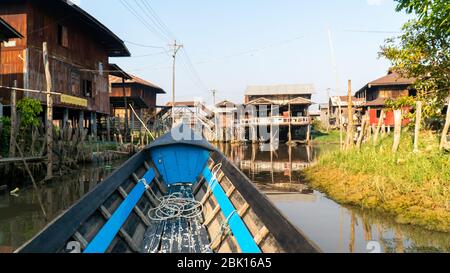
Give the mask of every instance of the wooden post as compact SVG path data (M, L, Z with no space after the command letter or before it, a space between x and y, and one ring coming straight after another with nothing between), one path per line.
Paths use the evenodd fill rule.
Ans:
M133 114L129 115L132 117L130 117L131 121L131 127L130 125L131 129L131 134L133 134L136 128L135 127L135 115ZM132 106L134 105L130 104L131 107L134 107Z
M107 134L107 141L110 142L111 140L111 131L110 116L106 116L106 120Z
M67 135L68 131L69 114L69 110L68 108L64 108L63 113L62 129L63 135L63 139L69 139L70 136Z
M360 130L358 137L357 144L357 148L360 149L361 147L361 143L362 143L365 132L366 125L368 121L366 114L365 116L363 116L361 125Z
M292 143L292 126L291 109L291 105L292 104L288 103L288 111L289 117L288 115L289 119L289 129L288 127L289 133L288 131L289 145L293 144Z
M422 101L417 101L416 104L416 122L415 126L414 143L414 151L415 153L419 152L419 137L421 124L422 114Z
M47 156L47 174L46 179L50 179L52 176L52 169L53 163L52 156L53 150L52 152L53 140L53 102L51 94L52 88L52 82L48 55L48 51L47 42L43 42L43 59L46 79L47 93L46 98L47 105L46 122Z
M95 112L91 112L91 136L94 138L98 137L97 136L97 119L96 114Z
M352 91L352 84L351 80L348 80L348 109L347 107L348 113L347 133L346 149L350 149L353 146L354 142L353 120L353 110Z
M127 96L125 86L125 80L126 79L122 78L122 87L123 91L124 105L125 114L124 129L124 134L125 140L127 135L128 129L128 121L129 117L128 112L128 107Z
M394 141L392 150L393 152L397 152L400 144L401 136L402 118L402 109L397 109L395 110L394 111L394 118L395 122L394 133Z
M17 133L18 126L16 102L16 90L12 88L11 93L11 121L10 138L9 153L9 157L12 158L16 156L16 144L15 146ZM14 87L17 88L17 80L15 80L14 83Z
M2 119L3 117L3 107L4 107L2 103L0 101L0 136L2 135L3 125Z
M78 127L79 125L79 130L81 133L84 129L84 112L82 109L79 114L79 122Z
M449 131L450 125L450 98L448 98L447 101L448 102L446 118L445 125L443 129L443 130L440 143L440 148L441 150L445 148L447 140L447 135Z
M384 109L382 109L381 112L376 129L374 136L373 145L377 145L379 136L379 134L382 124L384 124L384 118L385 120L384 114L385 116Z

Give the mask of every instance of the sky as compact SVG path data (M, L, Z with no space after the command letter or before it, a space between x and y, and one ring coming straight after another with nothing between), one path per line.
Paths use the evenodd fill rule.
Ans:
M175 39L184 46L177 56L176 101L199 99L212 104L212 88L217 90L217 102L226 99L238 103L243 103L245 90L248 85L293 84L314 84L316 90L312 100L316 103L327 102L327 89L331 88L331 95L347 95L347 82L351 78L353 92L357 91L367 83L386 74L390 65L388 61L377 56L386 38L398 35L402 25L408 20L407 14L395 12L395 4L393 0L188 0L79 0L75 2L109 28L125 42L132 54L132 58L111 58L110 63L116 63L131 74L141 77L162 87L168 93L158 97L158 105L172 100L172 59L169 45ZM334 51L339 85L336 89L336 74L333 68L332 47ZM151 14L155 14L165 26L159 25ZM139 13L141 21L133 12ZM331 34L331 47L328 29Z

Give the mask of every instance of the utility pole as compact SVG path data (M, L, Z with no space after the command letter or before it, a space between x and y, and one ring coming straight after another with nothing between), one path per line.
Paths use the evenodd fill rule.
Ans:
M216 103L216 95L218 91L214 89L212 90L211 90L213 97L213 104L215 107Z
M175 94L176 70L176 56L178 52L183 46L184 45L177 44L177 42L175 39L173 44L169 46L173 47L173 79L172 86L173 84L172 97L172 127L173 127L175 120Z
M340 131L340 147L342 150L343 146L343 130L342 119L341 100L339 94L339 78L336 60L335 56L334 45L333 45L331 29L329 27L328 30L329 44L330 46L331 54L333 65L333 67L336 79L336 91L338 107L338 119Z

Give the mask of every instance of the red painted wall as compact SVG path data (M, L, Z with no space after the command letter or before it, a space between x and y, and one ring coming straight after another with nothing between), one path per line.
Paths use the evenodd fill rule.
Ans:
M393 127L394 125L394 112L391 110L386 112L386 117L384 123L385 126L388 126ZM370 125L377 125L379 121L379 120L377 117L377 110L381 110L379 109L370 109L369 112L370 121ZM406 118L402 120L402 126L405 126L411 122L410 119L406 119ZM406 113L410 111L410 108L404 108L403 110L405 114Z

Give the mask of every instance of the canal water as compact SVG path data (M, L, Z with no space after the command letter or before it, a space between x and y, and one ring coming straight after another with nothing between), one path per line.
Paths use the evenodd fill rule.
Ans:
M290 147L286 145L282 145L275 150L265 145L250 145L219 145L220 149L252 180L287 217L294 224L324 252L345 253L393 252L397 253L412 252L450 252L450 234L430 231L417 227L396 224L393 218L387 215L371 211L340 205L321 193L310 188L304 184L303 170L309 166L323 153L339 147L333 145L317 146L304 146Z
M370 211L364 211L354 208L342 206L304 184L302 171L324 152L334 146L310 147L303 146L291 147L283 145L271 153L267 146L251 145L223 145L219 147L275 204L295 225L325 252L370 252L367 248L377 251L377 247L382 252L450 252L450 234L431 232L420 228L395 224L392 218ZM41 187L42 203L40 203L35 190L31 187L21 188L16 195L10 195L9 191L0 191L0 252L12 252L30 239L51 221L100 183L116 168L124 162L117 161L106 165L94 165L84 166L75 171ZM42 209L47 213L47 220L43 215Z
M54 182L45 184L39 188L42 198L40 204L36 191L30 186L24 188L20 188L16 194L12 195L6 190L0 191L0 253L5 253L12 252L29 240L53 220L101 182L116 168L121 165L124 161L116 161L103 165L89 165L83 166L69 174L56 178ZM47 219L44 217L43 210L46 212Z

